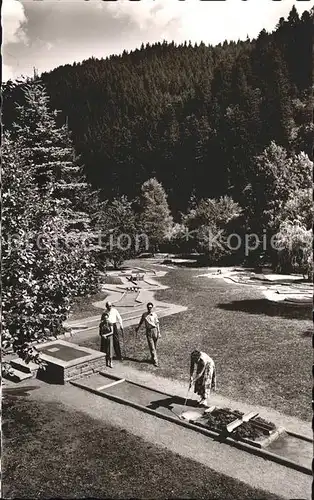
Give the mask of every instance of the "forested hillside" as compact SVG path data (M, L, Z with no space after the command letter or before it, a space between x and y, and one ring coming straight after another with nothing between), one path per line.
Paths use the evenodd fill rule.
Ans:
M257 39L228 43L214 47L160 43L104 60L90 59L81 63L60 67L49 73L3 84L3 121L5 128L2 151L2 210L3 290L2 349L12 348L23 356L28 356L29 342L63 331L63 323L75 298L98 290L99 269L104 270L109 262L118 268L123 261L146 251L197 252L205 264L269 264L280 272L299 272L311 280L313 276L312 226L313 217L311 152L313 141L312 51L313 13L305 12L300 19L294 7L287 20L281 19L274 33L261 32Z
M130 200L139 194L141 185L149 178L156 177L165 188L172 213L177 218L179 210L186 211L192 193L197 199L218 197L226 194L245 207L244 189L255 180L255 158L273 141L284 148L288 154L303 151L310 155L312 139L311 112L313 11L303 13L301 19L294 7L286 20L280 19L274 33L261 32L256 40L252 40L224 43L217 46L165 43L142 46L140 50L100 60L92 58L81 63L63 66L43 75L41 79L50 95L52 108L61 110L58 119L60 125L68 123L76 151L80 155L88 180L94 188L100 188L104 200L127 194ZM9 83L4 90L4 124L8 126L14 119L13 101L18 100L18 89Z

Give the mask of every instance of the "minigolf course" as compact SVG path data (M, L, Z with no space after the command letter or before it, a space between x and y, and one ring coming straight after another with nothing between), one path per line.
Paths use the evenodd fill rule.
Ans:
M111 281L115 284L102 283L101 287L102 291L108 294L104 300L92 304L99 309L99 315L94 316L74 321L69 320L65 322L65 326L72 329L73 334L79 333L81 337L85 331L84 339L88 336L88 332L95 330L98 326L101 314L105 307L106 302L109 301L119 310L125 326L129 326L137 323L142 314L146 311L146 303L153 302L157 313L160 318L166 316L179 313L188 309L184 306L158 301L155 297L155 292L169 288L161 284L157 279L167 274L167 271L156 271L152 269L144 269L137 267L109 272L104 276L104 281Z
M305 280L303 275L290 275L276 274L268 272L260 273L243 268L224 267L226 268L212 267L208 272L195 276L200 278L203 277L215 279L219 278L224 280L227 283L248 286L260 290L266 299L271 302L279 303L286 305L306 307L312 304L313 294L311 282Z
M186 386L182 393L172 379L169 386L164 385L165 381L158 383L156 372L147 374L150 383L143 383L145 377L127 364L114 362L114 370L105 368L105 354L78 345L81 341L97 335L100 316L108 300L118 308L125 326L137 324L149 301L153 302L159 317L186 311L185 307L156 300L155 293L167 287L158 282L167 271L146 270L134 267L120 271L112 271L106 275L102 288L108 295L105 299L94 304L100 310L96 316L66 323L73 329L72 343L58 340L40 346L42 357L50 367L46 377L64 386L57 388L57 399L63 399L80 410L81 402L88 401L88 411L108 415L116 423L119 418L126 418L122 426L134 425L133 431L138 435L145 431L143 423L146 419L151 419L149 439L157 433L172 448L182 439L182 448L197 458L199 450L194 442L200 443L203 447L202 461L212 456L218 468L224 467L225 474L233 473L235 462L239 465L240 474L251 484L251 472L257 463L258 468L254 474L259 478L276 478L297 477L300 483L291 487L291 491L305 491L309 483L313 446L313 440L307 431L301 434L284 419L279 421L264 414L262 410L256 407L244 408L239 402L230 400L225 404L222 397L211 397L211 408L199 407L190 392L186 399ZM56 390L51 384L44 387L48 391ZM226 462L231 469L226 470ZM236 454L236 461L231 460Z
M312 475L311 463L313 443L312 439L302 435L294 433L260 418L257 411L244 414L234 409L213 406L206 409L198 407L195 400L189 398L185 400L181 397L161 391L149 386L134 382L124 377L120 377L111 374L106 371L100 370L97 374L77 379L71 383L79 388L92 393L97 397L108 399L122 405L130 406L140 411L168 421L205 435L210 439L235 447L243 451L298 471L306 475Z

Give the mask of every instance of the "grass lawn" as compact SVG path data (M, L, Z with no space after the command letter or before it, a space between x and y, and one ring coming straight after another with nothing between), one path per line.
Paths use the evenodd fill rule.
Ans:
M217 368L217 386L221 394L250 403L271 407L286 414L293 415L309 421L312 415L311 402L311 378L312 354L310 342L312 329L311 308L293 307L270 303L262 296L260 291L249 286L228 284L221 280L195 276L206 273L205 269L172 269L164 278L159 278L162 283L171 287L157 293L158 300L189 306L186 312L166 317L161 319L161 339L158 346L160 367L156 372L162 376L188 381L189 363L189 355L193 349L198 348L206 352L215 360ZM128 346L128 356L142 361L149 356L144 330L139 331L139 339L135 348L132 338ZM144 362L125 361L140 369L156 371L154 367ZM92 339L87 344L92 347L98 345L99 341ZM125 331L125 338L129 334L133 336L134 328ZM144 267L146 263L136 263Z
M105 299L109 294L102 291L99 291L98 293L83 297L79 297L75 298L71 308L71 316L69 319L73 320L77 320L86 318L91 316L100 314L101 310L93 305L93 303L101 301ZM109 275L107 276L102 276L101 281L102 284L112 284L117 285L122 284L121 278L114 276Z
M101 310L93 305L93 303L104 300L108 295L107 293L100 291L101 292L84 297L77 297L74 302L71 308L71 316L68 318L72 321L86 318L92 316L96 315L100 315Z
M3 404L2 498L117 498L126 499L131 498L146 499L183 498L206 499L274 499L279 498L249 487L238 481L217 473L206 467L148 443L120 429L108 426L81 413L69 411L60 405L37 402L22 396L4 396Z

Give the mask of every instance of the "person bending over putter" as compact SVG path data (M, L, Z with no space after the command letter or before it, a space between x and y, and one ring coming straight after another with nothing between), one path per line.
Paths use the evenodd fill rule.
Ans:
M150 301L147 305L147 312L143 313L139 324L135 329L136 333L137 333L142 324L145 323L147 340L151 356L152 361L155 367L159 366L158 364L157 351L156 353L157 342L160 337L160 331L159 320L157 314L153 310L153 305Z
M206 353L196 350L191 353L190 374L190 383L189 388L191 388L194 382L194 393L198 394L200 397L198 404L202 406L209 406L207 401L210 395L211 389L216 390L216 370L214 361ZM193 373L196 366L196 372L194 380L193 378Z

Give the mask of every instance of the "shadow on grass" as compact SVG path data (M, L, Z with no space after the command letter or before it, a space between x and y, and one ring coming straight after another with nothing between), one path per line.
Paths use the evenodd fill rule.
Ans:
M173 261L168 263L178 268L208 268L209 264L207 263L202 262L198 261L184 262L177 262Z
M131 361L133 362L143 364L141 363L148 364L152 365L152 361L148 358L145 358L139 359L127 356L126 355L123 359L127 361Z
M29 396L28 392L39 388L41 386L25 386L23 387L3 387L2 392L3 392L3 396Z
M282 318L289 319L310 320L311 309L310 305L295 306L270 302L265 299L257 299L255 300L240 300L225 304L218 304L217 308L230 311L237 311L252 314L282 317Z

